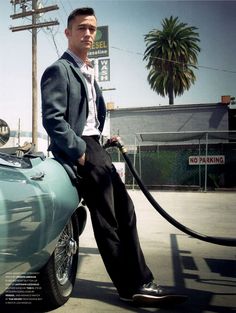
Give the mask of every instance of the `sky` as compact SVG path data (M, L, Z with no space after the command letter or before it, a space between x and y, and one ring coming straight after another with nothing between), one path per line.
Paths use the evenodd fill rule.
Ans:
M49 29L41 29L38 33L37 58L38 94L38 130L42 132L41 117L40 80L45 68L53 63L67 48L67 41L64 34L67 17L72 10L78 7L89 6L94 7L99 26L109 26L109 55L111 67L110 81L99 85L105 89L114 89L109 91L104 91L105 102L114 102L115 108L147 107L164 105L168 105L168 97L161 97L156 92L152 91L147 81L148 72L143 57L145 46L144 35L154 29L161 29L163 19L171 16L178 17L180 21L196 27L199 34L201 51L198 56L199 69L195 70L196 80L194 85L180 97L175 98L175 104L215 103L220 102L222 95L236 96L236 1L174 1L110 0L83 1L79 0L41 0L42 6L58 5L60 9L45 14L40 17L40 22L57 19L60 24ZM31 31L12 32L9 27L30 24L31 20L26 18L14 20L10 17L14 12L10 0L2 0L0 6L0 36L1 40L0 59L0 118L6 121L12 130L17 130L19 119L22 130L31 130L32 94L31 45Z

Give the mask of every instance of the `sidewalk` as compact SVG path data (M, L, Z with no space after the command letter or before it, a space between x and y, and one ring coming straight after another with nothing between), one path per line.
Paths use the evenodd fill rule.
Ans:
M94 241L90 220L81 239L81 258L77 281L73 295L67 304L54 312L67 313L81 312L85 313L126 312L166 312L207 313L211 312L224 313L236 311L236 263L235 259L236 247L225 247L200 241L182 233L164 220L149 204L140 191L129 191L136 207L140 239L147 262L160 283L167 286L172 286L189 295L188 301L184 304L170 308L138 308L120 301L112 284L105 270ZM236 194L232 193L164 192L153 191L153 195L167 211L177 219L197 231L206 233L212 236L229 236L236 237L236 221L235 212Z

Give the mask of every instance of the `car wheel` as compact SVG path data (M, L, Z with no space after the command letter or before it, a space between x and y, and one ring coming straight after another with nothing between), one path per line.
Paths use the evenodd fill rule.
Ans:
M39 279L42 288L42 292L43 304L48 308L52 309L60 306L64 304L69 298L72 292L76 277L77 271L79 248L79 227L78 220L75 213L63 230L58 241L54 252L48 262L40 272Z

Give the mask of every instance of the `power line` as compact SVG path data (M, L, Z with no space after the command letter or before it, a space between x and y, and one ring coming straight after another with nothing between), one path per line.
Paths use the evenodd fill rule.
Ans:
M58 43L60 43L61 39L63 40L62 35L63 33L58 30L57 30L56 34L51 28L45 28L47 29L43 29L43 31L47 38L50 43L52 43L55 49L57 55L59 58L63 49L61 48L63 47L59 47ZM56 0L53 2L59 6L60 6L58 12L58 17L60 21L60 25L61 23L65 29L67 26L65 20L66 20L65 15L67 15L67 12L65 6L61 0ZM58 36L60 37L58 40ZM71 4L70 5L71 7Z
M71 4L70 0L67 0L69 4L71 11L73 10L72 4Z
M58 15L62 24L63 24L63 27L66 28L67 26L65 21L67 19L65 18L61 15L61 11L59 9L58 14Z
M62 1L60 0L58 1L60 2L63 9L67 17L69 15L65 8L65 7Z
M160 60L162 61L177 64L189 66L194 66L200 68L217 71L229 73L233 73L236 74L236 71L234 70L223 69L207 66L191 64L192 63L185 63L173 60L169 60L159 57L152 57L150 58ZM144 54L140 52L137 52L120 48L113 46L110 48L117 50L128 53L133 54L139 55L143 57L144 57Z
M57 56L58 56L59 59L60 55L60 54L57 43L56 44L55 34L53 33L53 29L50 27L46 28L48 29L43 29L43 31L46 36L46 37L50 43L50 44L53 43L53 45L56 51ZM52 43L51 41L48 37L49 34L52 40Z

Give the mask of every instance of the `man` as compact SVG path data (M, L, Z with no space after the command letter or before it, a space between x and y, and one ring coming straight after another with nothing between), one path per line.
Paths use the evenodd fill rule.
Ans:
M153 282L153 276L145 261L140 245L136 225L136 218L133 204L121 180L112 163L109 155L101 146L99 141L104 124L106 112L104 101L100 90L94 78L94 73L87 56L95 38L97 26L97 20L93 8L81 8L73 11L68 18L68 22L65 34L68 40L68 49L61 58L48 68L43 75L41 83L42 97L42 108L43 124L51 139L50 149L56 158L66 166L75 169L77 175L80 179L79 190L89 209L97 244L106 268L122 300L145 302L149 304L158 303L182 298L159 286ZM115 136L112 140L116 140Z

